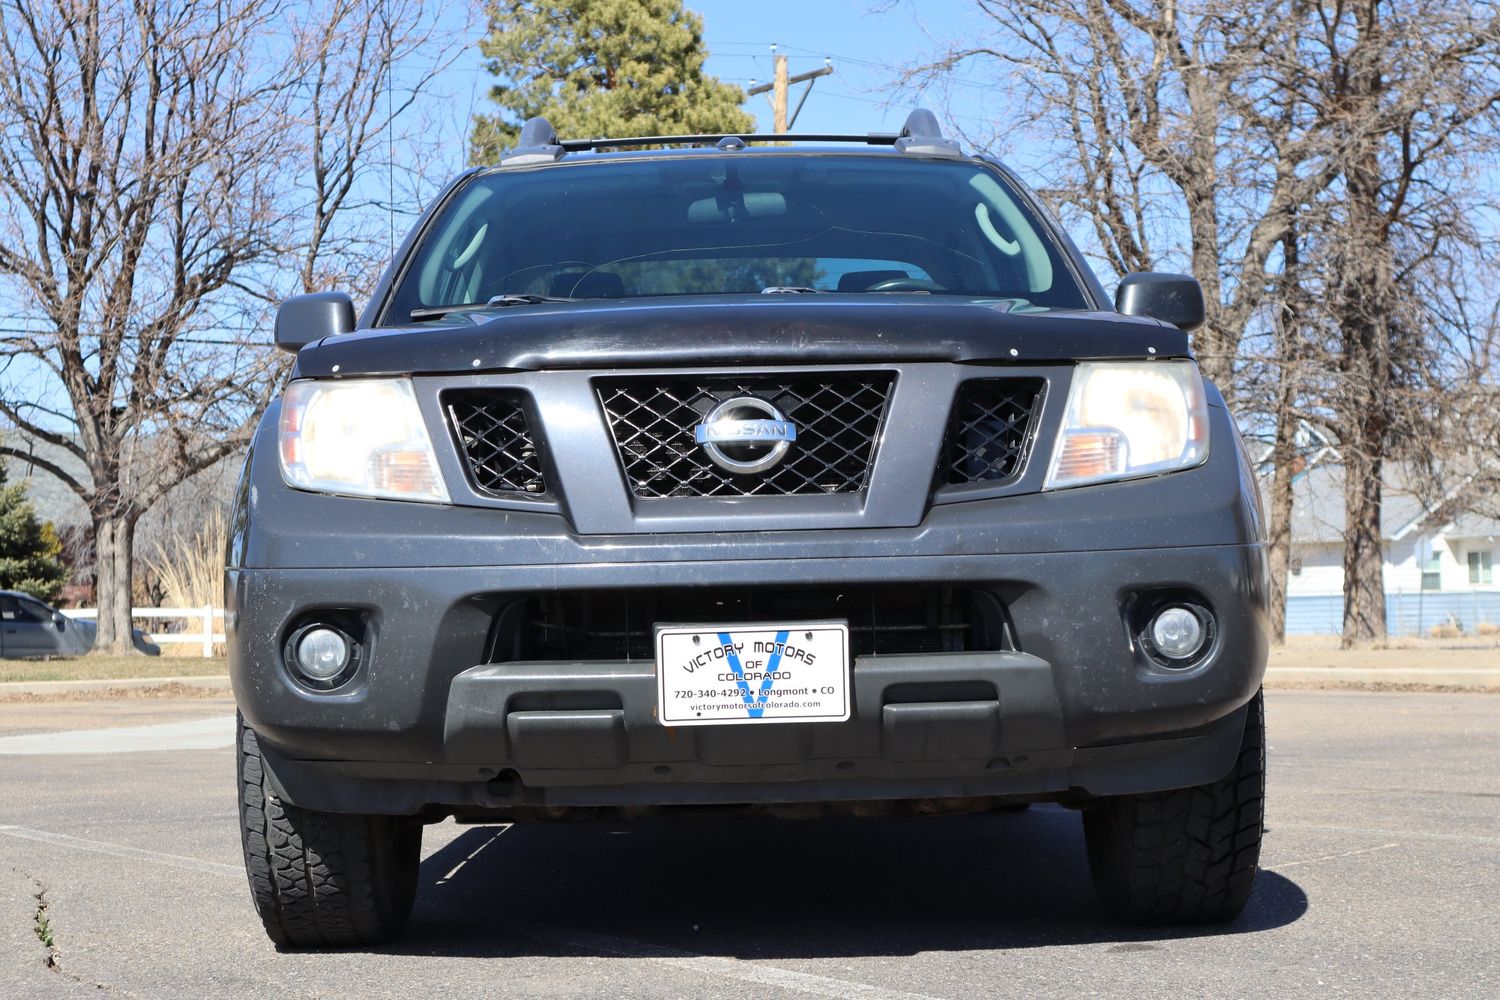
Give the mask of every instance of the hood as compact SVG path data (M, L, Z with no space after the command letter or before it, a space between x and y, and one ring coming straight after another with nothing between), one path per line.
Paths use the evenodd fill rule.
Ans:
M406 327L367 328L312 344L300 351L295 374L300 377L590 368L852 363L915 361L1040 363L1096 359L1189 357L1187 334L1157 321L1110 312L1015 311L1015 300L966 300L914 295L873 297L866 295L705 296L550 303L452 315L441 321Z

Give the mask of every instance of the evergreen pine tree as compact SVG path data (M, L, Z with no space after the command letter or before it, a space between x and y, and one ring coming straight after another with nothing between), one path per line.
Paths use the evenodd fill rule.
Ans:
M755 120L741 108L744 91L703 72L706 57L700 17L675 0L494 0L489 5L489 34L479 43L489 71L500 80L489 95L500 108L498 114L476 116L471 144L475 163L495 163L503 149L514 144L524 120L544 114L563 138L751 131Z
M24 484L7 485L4 465L0 462L0 589L21 591L47 602L54 601L66 578L67 572L59 558L62 548L59 537L51 524L38 521Z

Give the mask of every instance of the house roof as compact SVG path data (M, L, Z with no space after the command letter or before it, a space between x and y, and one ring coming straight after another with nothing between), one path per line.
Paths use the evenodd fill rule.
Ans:
M1343 543L1344 535L1344 469L1334 464L1315 467L1299 475L1294 482L1294 505L1291 524L1292 541L1301 544ZM1404 471L1398 466L1390 470L1382 496L1381 533L1384 540L1396 540L1417 529L1440 530L1454 537L1500 536L1500 520L1473 513L1462 513L1435 524L1433 507L1400 485ZM1263 479L1261 485L1263 496L1269 496L1270 480Z

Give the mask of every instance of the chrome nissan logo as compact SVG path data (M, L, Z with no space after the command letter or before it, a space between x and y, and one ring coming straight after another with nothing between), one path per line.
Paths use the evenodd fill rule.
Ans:
M771 469L781 461L796 438L796 427L766 400L743 395L721 402L708 413L703 422L694 427L694 438L715 465L733 474L753 474Z

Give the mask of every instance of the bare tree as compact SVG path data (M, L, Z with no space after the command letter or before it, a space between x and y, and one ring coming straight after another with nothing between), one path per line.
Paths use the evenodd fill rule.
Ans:
M1441 413L1473 389L1471 358L1456 311L1462 307L1462 284L1454 271L1483 262L1479 251L1489 238L1475 218L1495 218L1473 171L1500 149L1500 15L1491 7L1447 0L1412 0L1402 3L1321 4L1310 9L1300 61L1304 93L1319 107L1328 160L1340 178L1327 194L1329 224L1321 239L1332 340L1327 352L1338 377L1326 402L1345 470L1344 645L1383 639L1386 633L1381 510L1388 461L1457 450L1462 442L1435 440L1445 425Z
M1204 286L1209 318L1194 347L1206 374L1228 393L1233 391L1240 341L1275 282L1266 269L1306 188L1319 180L1301 171L1293 116L1270 113L1264 105L1265 74L1296 24L1286 4L1249 5L1220 0L1181 4L1168 0L974 0L990 27L980 43L960 42L905 75L908 82L926 81L968 62L989 63L1025 96L1021 126L1069 155L1053 159L1045 194L1065 213L1092 228L1096 250L1118 274L1161 266L1163 257L1153 241L1153 216L1185 218L1188 240L1186 264ZM1246 142L1250 130L1275 133L1276 142Z
M270 304L290 285L310 290L329 278L323 263L369 233L339 228L341 215L371 200L360 193L360 176L399 115L454 50L450 44L396 92L396 61L417 54L438 29L419 0L342 0L317 23L296 24L283 0L49 0L3 0L0 17L0 281L24 306L27 331L0 336L12 383L0 388L0 414L25 434L76 455L88 472L80 476L7 443L0 453L24 457L70 486L87 507L94 541L101 649L129 651L134 535L141 516L173 486L243 447L282 367L255 329L265 326Z
M297 58L303 75L295 107L299 170L294 182L308 208L299 220L299 290L309 292L338 287L356 294L370 289L395 242L396 215L412 215L420 205L422 192L398 191L396 182L429 186L427 172L434 163L446 173L464 164L466 149L454 145L446 158L426 123L410 114L441 73L455 62L479 16L472 5L463 7L462 23L443 24L444 5L422 0L335 0L297 27ZM462 135L446 137L459 145L467 141Z
M1205 286L1209 324L1194 340L1203 369L1254 422L1269 429L1273 461L1270 536L1275 631L1282 634L1298 429L1308 425L1336 443L1346 468L1345 643L1370 640L1385 634L1380 509L1385 462L1453 451L1457 442L1433 440L1449 423L1438 417L1489 377L1455 303L1457 260L1483 267L1484 225L1473 221L1488 193L1472 172L1495 151L1496 15L1492 6L1442 0L1313 3L1308 0L974 0L992 28L980 42L964 41L906 77L922 81L976 59L994 66L1023 101L1022 127L1067 157L1053 157L1048 197L1091 228L1099 255L1117 272L1161 266L1163 246L1186 242L1186 263ZM1181 219L1164 241L1151 216Z
M992 65L1023 98L1023 133L1067 154L1047 161L1044 197L1093 234L1093 249L1116 274L1186 266L1202 281L1208 306L1206 327L1194 337L1195 351L1206 373L1240 409L1262 414L1280 456L1290 454L1300 414L1300 373L1277 358L1303 334L1285 264L1296 248L1298 219L1334 175L1318 157L1315 116L1292 88L1305 5L1289 2L1250 4L1219 0L1179 3L1163 0L974 0L991 27L981 42L954 44L937 60L908 72L907 80L926 80L973 60ZM1284 634L1283 599L1290 544L1291 488L1288 478L1274 488L1270 516L1275 636ZM1269 344L1247 368L1246 344L1258 335ZM1159 220L1184 220L1185 232L1166 229ZM1186 237L1186 254L1172 252Z

